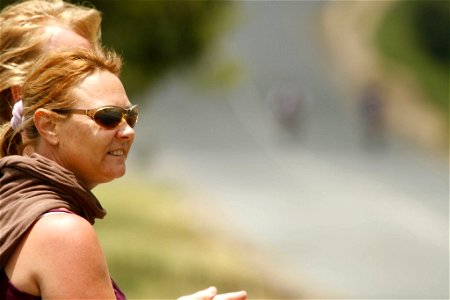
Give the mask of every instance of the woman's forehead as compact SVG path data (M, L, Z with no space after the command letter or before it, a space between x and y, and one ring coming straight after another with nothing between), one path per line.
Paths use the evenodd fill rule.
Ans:
M109 105L128 106L130 102L129 101L123 86L119 78L108 71L96 71L85 78L76 86L72 89L76 102L80 105L88 105L89 107L93 107L105 105Z

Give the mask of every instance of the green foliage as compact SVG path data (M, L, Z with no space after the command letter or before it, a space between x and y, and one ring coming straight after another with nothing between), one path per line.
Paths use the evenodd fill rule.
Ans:
M443 111L448 116L449 106L448 47L449 38L448 16L449 2L445 1L398 1L393 3L384 17L377 33L377 43L382 54L392 63L406 66L415 75L431 102ZM438 7L447 11L436 15L430 15L430 12L435 12Z
M119 0L91 0L92 4L103 13L102 37L105 45L111 46L124 56L126 64L124 70L123 79L127 90L133 93L138 92L143 88L148 86L170 69L186 66L197 60L218 33L228 2L207 0L159 1Z
M450 11L449 2L440 0L441 1L421 1L417 3L417 6L414 12L413 23L420 44L423 48L430 56L433 59L438 63L442 63L448 65L450 57L450 50L449 48L450 44L449 37L450 23L449 25Z

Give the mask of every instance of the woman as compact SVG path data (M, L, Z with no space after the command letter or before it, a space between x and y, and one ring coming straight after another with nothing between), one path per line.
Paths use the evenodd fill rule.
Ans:
M124 175L126 158L135 137L134 127L138 117L138 108L130 103L118 76L121 65L120 59L114 54L80 49L74 52L58 52L42 57L24 81L21 100L14 105L12 120L0 129L0 209L2 213L0 242L0 299L15 299L125 299L124 295L110 278L106 261L94 229L92 225L96 218L103 218L106 213L90 190L98 184L107 182ZM245 292L240 292L218 295L215 287L181 298L186 299L220 299L239 300L247 298Z
M57 0L29 0L5 7L0 14L0 22L1 26L0 35L0 125L11 120L12 106L21 98L21 86L27 73L33 65L38 56L56 49L63 49L70 50L78 47L87 48L100 48L100 31L101 15L99 11L95 9L76 5Z

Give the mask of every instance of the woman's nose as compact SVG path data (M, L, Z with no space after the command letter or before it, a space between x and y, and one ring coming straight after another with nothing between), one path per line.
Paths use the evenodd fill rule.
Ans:
M121 139L129 139L133 140L135 135L135 130L124 120L120 123L122 124L119 124L117 132L117 137Z

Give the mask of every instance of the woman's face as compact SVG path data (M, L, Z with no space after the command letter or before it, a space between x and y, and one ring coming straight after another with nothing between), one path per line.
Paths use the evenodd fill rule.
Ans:
M67 169L73 172L79 180L89 188L93 188L96 184L107 182L124 175L126 167L125 162L135 136L134 130L123 120L115 129L107 129L99 125L86 115L82 114L69 114L67 118L58 122L59 143L55 149L54 159ZM102 106L111 105L127 108L131 106L121 82L118 77L107 71L98 71L83 80L73 91L73 96L77 101L72 108L81 109L89 109L98 108Z

